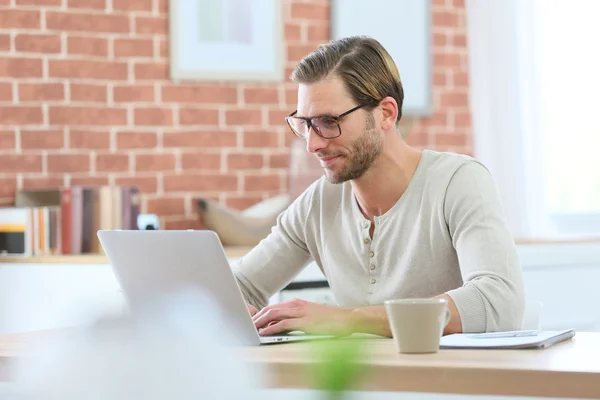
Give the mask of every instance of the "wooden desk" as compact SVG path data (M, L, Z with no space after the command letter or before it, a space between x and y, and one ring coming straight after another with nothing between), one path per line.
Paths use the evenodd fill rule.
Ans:
M370 339L365 341L365 372L357 383L356 390L392 391L517 396L586 398L600 398L600 333L577 333L576 338L543 350L444 350L432 355L405 355L397 354L391 339ZM316 362L311 356L311 343L305 342L239 349L243 359L267 370L271 386L279 388L313 388L309 374L311 363ZM0 335L0 381L10 380L10 363L22 354L31 340L50 333Z

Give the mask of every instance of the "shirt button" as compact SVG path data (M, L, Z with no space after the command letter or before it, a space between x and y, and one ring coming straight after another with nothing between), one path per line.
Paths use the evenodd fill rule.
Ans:
M365 244L369 244L370 243L370 239L369 238L365 238L364 241Z
M371 251L370 250L369 255L371 258L374 257L374 253L375 252Z
M363 225L365 228L369 226L369 222L368 221L364 221Z
M370 265L370 269L371 271L375 270L375 266L374 265Z
M375 284L376 283L376 279L372 278L374 279L371 279L371 284Z

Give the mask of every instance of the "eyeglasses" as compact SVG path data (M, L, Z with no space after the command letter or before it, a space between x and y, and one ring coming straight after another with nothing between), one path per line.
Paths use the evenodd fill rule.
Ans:
M359 109L368 105L372 105L375 101L369 100L337 116L329 116L329 115L313 117L296 117L297 110L285 118L288 125L295 135L303 139L308 139L310 129L323 138L328 139L333 139L339 137L341 134L341 128L339 124L340 119Z

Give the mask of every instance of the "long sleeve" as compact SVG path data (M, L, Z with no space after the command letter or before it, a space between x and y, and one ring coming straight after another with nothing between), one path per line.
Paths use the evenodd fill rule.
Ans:
M513 237L508 228L501 203L494 182L488 170L478 162L473 161L463 164L454 174L447 189L444 204L444 213L453 244L456 250L463 280L463 286L447 292L455 303L460 315L464 332L498 331L520 329L522 322L525 298L521 267Z
M305 230L307 217L311 210L314 184L301 195L284 211L277 218L276 225L272 228L271 233L256 246L233 267L234 273L241 291L247 302L260 309L267 305L269 298L288 284L302 269L311 257L306 245L306 235Z

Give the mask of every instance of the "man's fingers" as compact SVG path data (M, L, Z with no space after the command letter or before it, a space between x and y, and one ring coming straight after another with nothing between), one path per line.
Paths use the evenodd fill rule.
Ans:
M289 302L284 302L264 307L253 316L254 321L255 320L259 318L268 312L274 309L290 308L294 308L298 306L297 305L288 301Z
M254 320L255 326L259 329L266 327L270 323L274 321L278 321L293 318L298 318L302 316L300 309L282 308L272 308L264 313L260 316L255 316Z
M287 319L276 322L267 326L263 328L258 331L259 335L263 336L267 336L285 333L290 331L299 330L302 323L302 318L294 318L292 319Z
M258 313L258 309L255 307L251 305L248 305L248 310L251 316L253 316L257 314Z

